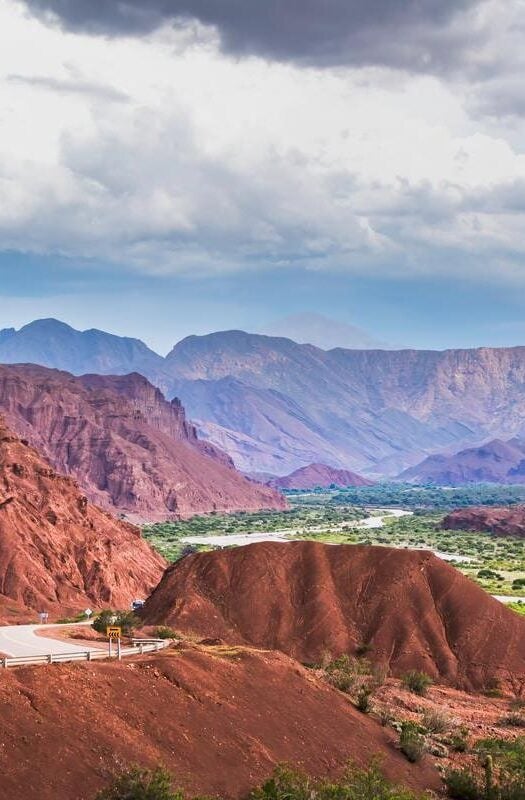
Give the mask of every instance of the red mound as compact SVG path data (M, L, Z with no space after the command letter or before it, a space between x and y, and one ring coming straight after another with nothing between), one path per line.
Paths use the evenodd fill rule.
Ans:
M346 696L318 681L312 674L282 654L213 649L208 652L199 648L180 653L172 651L136 662L100 663L17 669L3 674L0 696L3 712L0 718L0 796L30 800L91 800L116 768L134 763L150 766L164 763L184 790L203 796L241 797L268 776L278 762L287 762L319 775L337 774L350 757L363 765L376 753L384 754L383 768L391 778L417 788L439 788L439 774L429 760L412 767L394 747L392 733L353 708Z
M192 555L169 567L161 582L146 603L143 616L149 624L167 623L180 629L281 650L303 661L318 661L327 650L333 654L354 653L359 645L369 645L375 660L387 663L397 675L410 668L421 669L440 680L467 688L483 688L488 677L509 672L525 673L525 620L503 606L455 569L428 552L350 545L333 546L310 542L258 543L244 547Z
M0 418L0 593L2 617L15 617L20 604L33 609L66 612L84 610L88 604L96 607L107 605L128 607L133 597L145 597L161 576L165 562L141 538L138 528L116 520L100 509L89 504L72 478L60 476L30 447L11 434Z
M133 513L149 519L163 519L213 511L248 510L285 507L285 500L279 493L248 480L235 470L229 457L209 444L198 440L193 426L186 422L184 410L178 401L167 402L159 391L140 375L112 376L88 375L76 378L67 373L31 365L0 366L0 407L13 430L30 441L61 472L74 475L93 502Z
M326 488L333 485L342 487L355 486L363 486L372 485L372 481L368 480L362 476L348 470L334 468L323 464L314 463L296 470L288 475L274 478L268 481L268 485L278 489L300 489Z
M510 508L506 507L500 508L489 507L469 508L459 509L448 514L442 522L442 527L449 530L484 531L503 536L516 536L525 537L525 506Z

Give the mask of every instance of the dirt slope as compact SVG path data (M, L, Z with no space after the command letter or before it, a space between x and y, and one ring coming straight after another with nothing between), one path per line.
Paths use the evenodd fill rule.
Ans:
M4 673L0 690L0 701L4 713L0 717L0 796L8 798L22 797L26 800L91 800L117 766L138 763L152 766L162 762L176 777L179 784L190 793L239 797L270 774L279 761L298 765L315 774L336 774L350 757L365 764L374 753L384 753L384 768L390 777L418 788L439 785L438 773L428 760L413 768L393 746L393 733L354 709L344 695L320 682L309 672L282 654L191 649L181 654L173 651L131 662L70 665L20 669Z
M318 661L326 651L336 654L355 651L362 644L370 645L374 659L389 664L395 675L411 668L422 669L439 680L467 688L484 688L488 677L509 671L525 673L525 620L503 606L452 567L428 552L350 545L332 546L311 542L269 543L193 555L169 567L160 583L147 602L143 614L148 623L167 623L183 630L193 630L232 641L279 649L303 661Z
M365 486L372 485L372 482L360 475L351 471L343 469L337 469L324 464L313 463L296 470L289 475L273 478L266 484L277 489L310 489L320 487L325 488L334 485L343 487L354 486Z
M278 492L250 481L235 470L229 457L209 444L198 440L194 427L186 421L184 410L177 399L167 403L161 392L140 375L110 376L88 375L75 377L68 373L31 365L0 366L0 412L4 413L9 424L19 435L28 439L61 472L75 476L92 502L148 519L163 519L213 511L250 510L285 507L285 500Z
M20 605L36 609L63 613L84 610L87 605L128 607L133 597L145 597L159 579L165 563L140 536L139 529L126 523L118 521L102 510L90 504L73 479L59 475L34 450L11 433L0 418L0 600L1 616L12 616Z
M446 516L442 523L443 529L473 531L486 531L503 536L516 536L525 537L525 506L496 508L492 507L467 508L455 510Z

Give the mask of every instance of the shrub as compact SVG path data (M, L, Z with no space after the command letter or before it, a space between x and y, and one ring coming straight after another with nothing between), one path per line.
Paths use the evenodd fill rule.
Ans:
M271 779L267 781L259 788L252 791L247 800L314 800L336 800L340 798L347 800L418 800L417 796L409 790L391 783L384 777L375 759L365 770L352 765L348 766L342 777L336 784L332 781L311 779L305 775L280 766Z
M525 716L516 712L514 712L503 717L500 722L501 725L515 727L525 727Z
M469 740L469 732L467 726L460 726L449 737L448 741L452 749L456 752L465 752L468 750Z
M428 688L432 685L433 681L430 676L423 672L415 670L411 670L402 676L402 683L404 687L413 693L423 697L426 693Z
M183 800L183 796L180 791L174 792L171 787L171 778L168 772L161 767L151 770L134 767L115 776L110 786L100 792L97 796L97 800Z
M444 780L447 790L449 796L455 800L478 800L483 797L483 792L478 781L471 771L466 769L453 769L446 772L444 776Z
M415 763L421 760L426 748L425 738L420 727L417 723L407 721L402 723L400 739L400 748L403 753L410 762Z
M346 692L355 684L358 677L363 675L370 671L369 663L365 660L352 658L345 654L329 662L324 669L326 678L331 685L340 690Z
M356 699L356 708L363 713L369 713L371 710L371 703L370 699L372 694L372 690L371 686L363 685L357 694Z
M180 634L172 628L165 626L158 626L155 631L155 637L161 639L176 639L180 640L182 638Z
M106 609L96 616L92 624L93 629L100 633L106 634L106 628L113 625L121 627L123 634L128 635L132 633L133 629L142 625L141 620L131 611L114 611L110 609Z
M443 712L432 710L428 710L423 714L422 721L422 725L431 733L443 733L450 729L451 725L451 719Z

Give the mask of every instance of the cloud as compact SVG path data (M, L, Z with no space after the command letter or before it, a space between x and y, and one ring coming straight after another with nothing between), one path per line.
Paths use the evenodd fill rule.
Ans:
M224 51L237 56L255 55L274 60L319 66L350 65L385 65L426 72L448 71L463 60L465 51L478 46L486 32L477 29L474 17L466 19L464 15L482 5L479 0L331 0L192 0L103 0L97 3L81 0L24 0L30 10L47 21L58 22L70 30L112 36L145 35L166 23L182 24L195 19L218 30Z
M128 95L110 86L87 81L81 79L48 77L36 75L25 75L11 74L7 76L7 81L20 85L54 91L66 94L75 94L86 95L94 98L112 102L127 102L129 99Z

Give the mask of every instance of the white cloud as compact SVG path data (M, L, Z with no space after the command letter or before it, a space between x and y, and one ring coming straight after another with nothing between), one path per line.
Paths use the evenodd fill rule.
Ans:
M10 0L0 0L0 247L105 259L145 272L201 274L293 264L313 269L379 270L402 274L420 270L506 272L514 279L522 272L524 209L513 200L512 187L525 178L525 160L515 128L510 136L497 118L480 116L482 86L479 71L496 57L488 45L478 59L474 84L377 68L325 70L306 69L249 58L239 61L221 54L209 29L161 30L145 38L108 40L46 28ZM495 14L495 4L488 3L484 14ZM510 35L504 25L496 36Z

